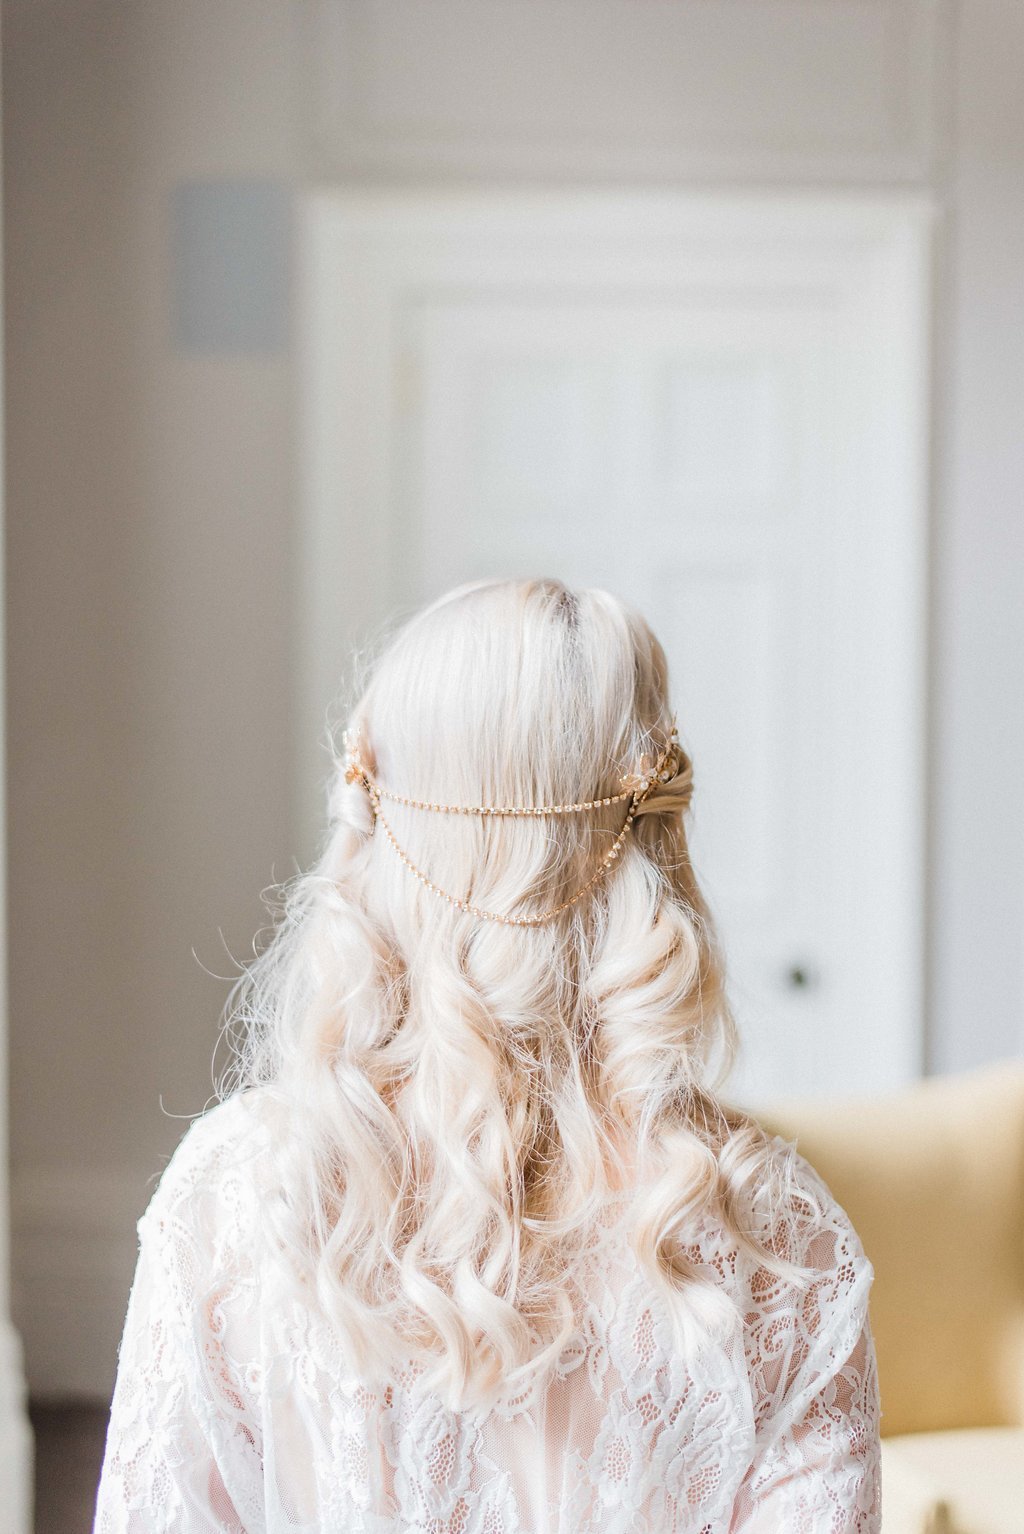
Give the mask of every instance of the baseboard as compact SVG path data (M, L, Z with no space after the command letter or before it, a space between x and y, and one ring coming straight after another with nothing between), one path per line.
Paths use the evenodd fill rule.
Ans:
M28 1168L13 1172L11 1184L12 1314L23 1344L28 1387L33 1398L109 1400L116 1372L117 1354L137 1253L136 1222L153 1190L131 1169L101 1168Z
M27 1413L27 1401L20 1341L14 1327L5 1318L0 1318L0 1488L4 1489L0 1502L0 1534L30 1534L32 1518L33 1441Z

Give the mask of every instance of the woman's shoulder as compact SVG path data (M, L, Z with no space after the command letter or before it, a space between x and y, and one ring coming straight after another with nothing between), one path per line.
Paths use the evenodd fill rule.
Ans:
M254 1088L238 1092L216 1103L194 1119L175 1149L161 1175L139 1225L140 1236L154 1226L217 1236L256 1217L268 1180L273 1141L271 1129L272 1104L265 1088Z
M776 1134L768 1134L767 1140L771 1150L771 1173L766 1179L762 1202L766 1231L774 1247L782 1249L780 1254L812 1269L841 1269L850 1279L860 1274L870 1275L872 1271L859 1234L849 1213L821 1173L798 1149L797 1142Z
M751 1259L742 1264L748 1345L754 1355L776 1346L784 1333L796 1356L806 1359L826 1354L850 1352L868 1323L869 1298L875 1273L854 1221L824 1177L792 1141L774 1133L767 1136L770 1153L766 1174L753 1199L758 1212L755 1231L766 1251L795 1267L790 1277L775 1271L767 1262Z
M686 1254L706 1276L726 1286L741 1307L749 1325L818 1308L824 1318L864 1309L875 1273L852 1217L822 1174L791 1140L765 1129L746 1114L731 1125L733 1132L718 1145L719 1200L715 1213L709 1208Z

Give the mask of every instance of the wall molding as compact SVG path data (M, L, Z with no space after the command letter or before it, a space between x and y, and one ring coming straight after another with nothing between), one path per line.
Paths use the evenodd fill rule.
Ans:
M637 4L635 0L361 0L315 0L305 15L305 62L313 86L307 100L307 131L314 170L325 177L458 176L617 178L643 183L659 180L925 184L949 151L948 82L954 32L953 0L677 0L674 4Z

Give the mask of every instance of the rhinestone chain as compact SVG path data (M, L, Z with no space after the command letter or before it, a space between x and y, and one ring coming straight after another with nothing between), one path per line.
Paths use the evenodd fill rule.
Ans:
M611 847L601 860L595 873L574 895L558 906L548 911L525 917L513 917L485 910L446 891L432 881L411 860L399 844L390 825L380 809L380 795L373 785L369 790L375 816L404 866L429 890L455 907L481 919L521 927L533 927L548 922L579 901L598 880L603 877L619 855L623 843L636 815L636 803L631 804L624 823Z
M373 787L381 797L406 806L442 813L491 817L533 817L563 815L585 811L625 801L631 797L633 790L628 789L618 794L592 800L563 805L509 807L487 806L449 805L418 800L385 790L374 783Z
M678 751L678 732L674 721L670 737L653 770L639 778L637 786L628 788L617 794L566 805L501 807L489 806L452 806L419 800L389 792L373 780L350 748L346 782L362 781L370 797L374 816L402 863L424 887L456 908L481 919L518 927L535 927L550 921L579 901L613 867L635 818L639 804L660 781L667 781L672 775L670 761ZM624 823L591 878L567 900L551 910L525 917L515 917L488 911L442 889L414 864L399 843L381 808L383 798L411 807L445 813L488 816L538 816L574 813L631 800Z

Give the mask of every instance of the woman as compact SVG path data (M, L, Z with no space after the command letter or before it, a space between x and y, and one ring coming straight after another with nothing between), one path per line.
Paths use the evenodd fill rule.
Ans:
M718 1100L736 1045L711 924L689 860L683 823L693 776L672 724L665 655L644 621L605 592L535 580L462 586L415 617L389 644L350 720L332 784L330 830L315 869L294 883L273 939L242 980L228 1015L239 1053L233 1093L190 1127L144 1215L97 1506L97 1531L326 1531L435 1534L780 1534L878 1534L878 1383L867 1306L873 1272L847 1216L797 1149Z

